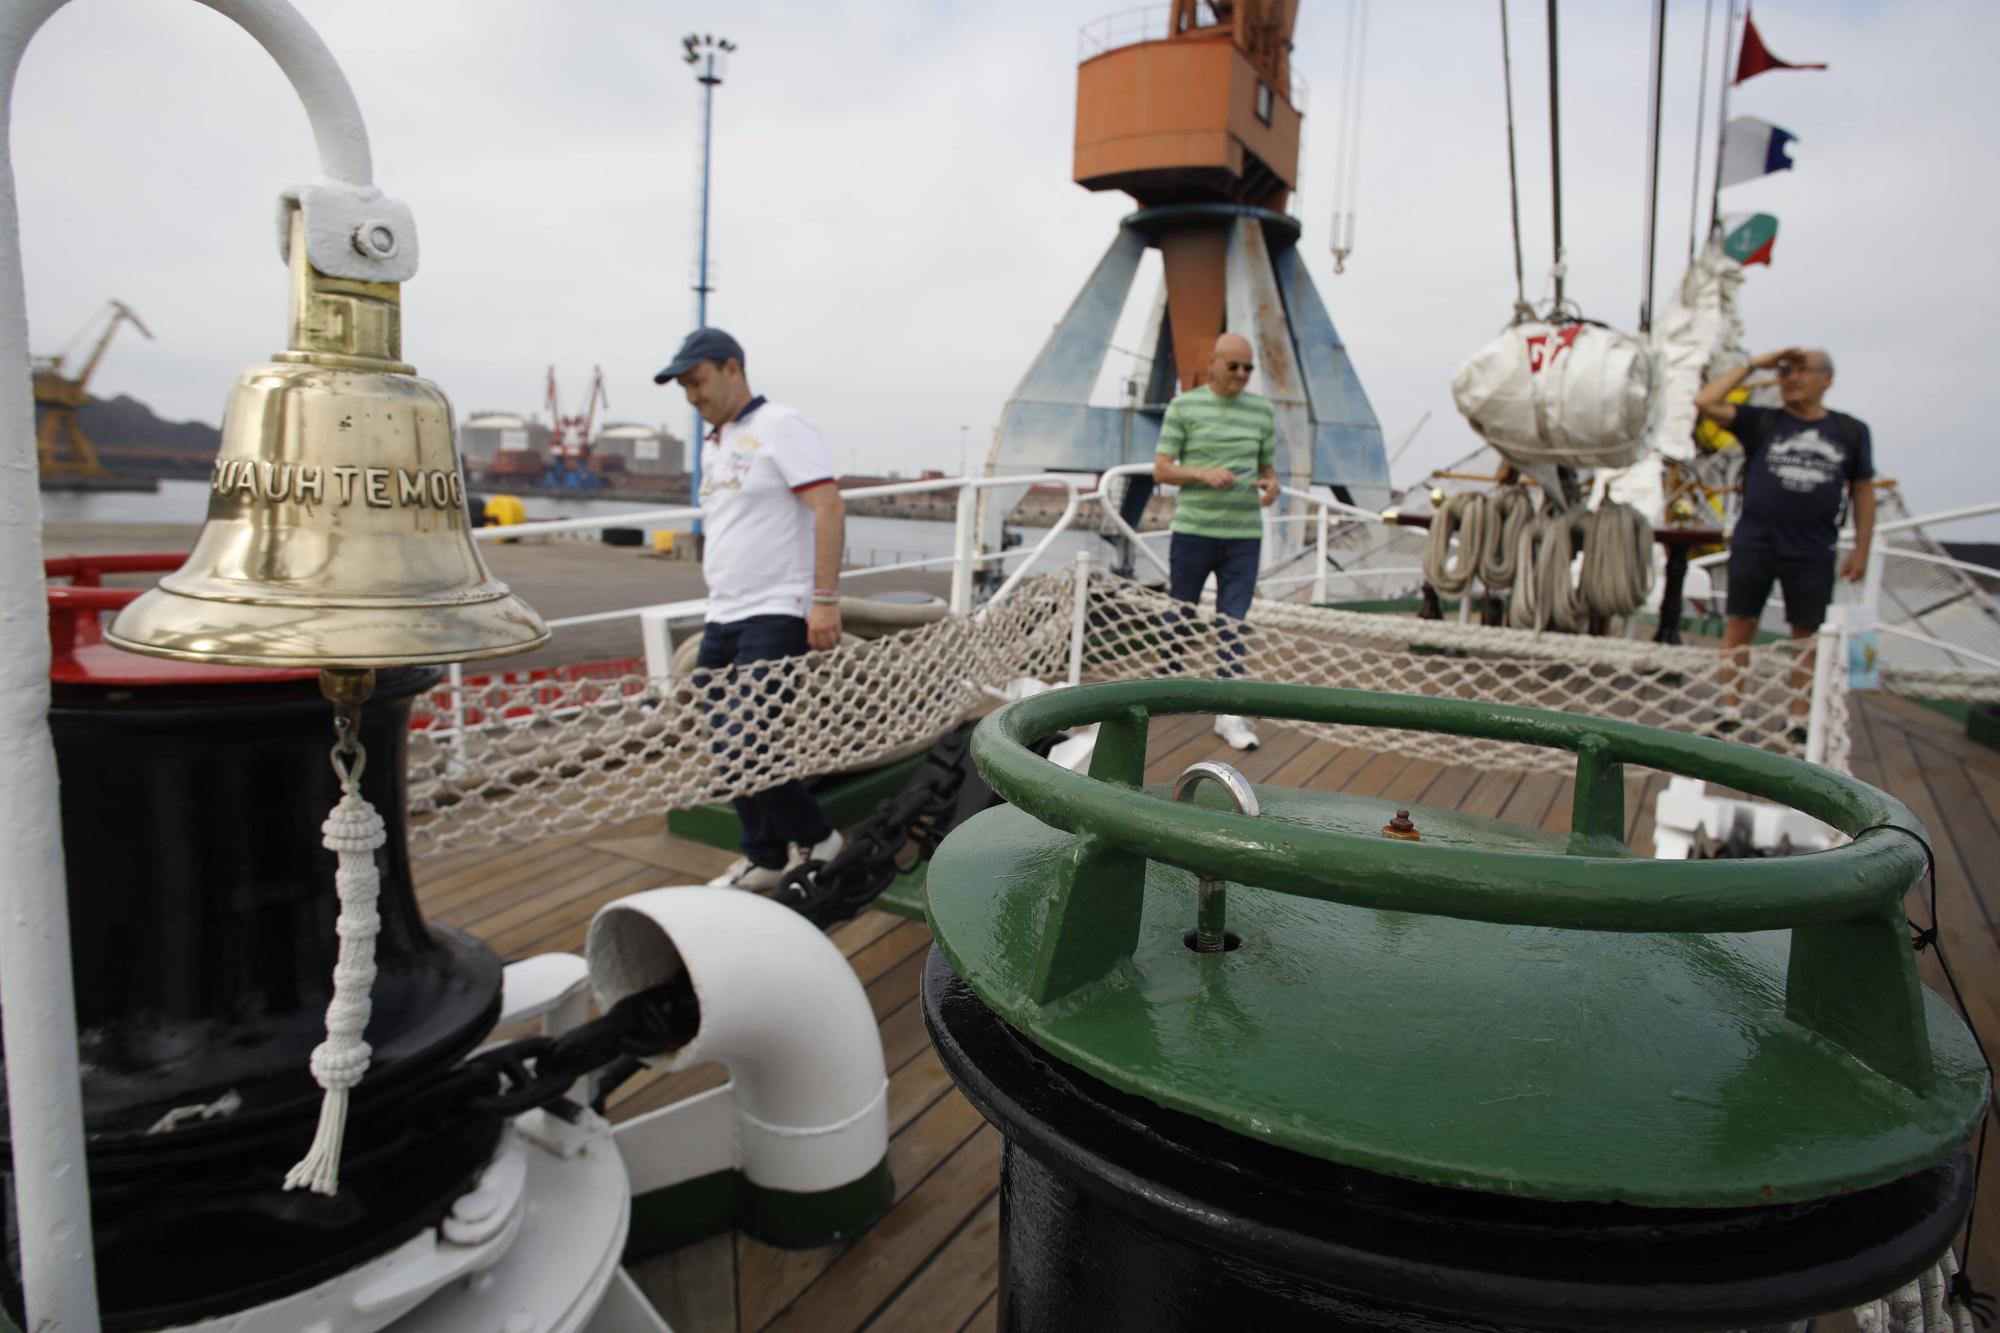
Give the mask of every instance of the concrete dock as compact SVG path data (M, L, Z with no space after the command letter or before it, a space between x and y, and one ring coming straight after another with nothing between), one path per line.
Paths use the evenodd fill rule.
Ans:
M610 547L596 541L551 537L479 544L490 571L548 620L702 598L706 591L697 562L662 556L644 548ZM195 524L120 524L47 524L44 529L45 556L151 552L188 552L201 529ZM494 668L508 670L640 656L643 650L637 617L556 629L553 642L538 651L497 662ZM947 596L947 573L926 570L861 577L844 581L843 590L858 597L902 589ZM107 585L151 587L154 575L108 576Z

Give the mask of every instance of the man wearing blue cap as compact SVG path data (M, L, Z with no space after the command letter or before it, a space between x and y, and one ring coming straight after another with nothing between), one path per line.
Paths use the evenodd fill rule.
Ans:
M654 382L677 381L710 430L702 446L703 569L710 596L697 668L714 669L785 658L837 646L841 638L838 579L844 536L844 506L826 449L816 429L795 412L750 392L740 343L718 328L701 328L691 334ZM712 884L762 891L775 887L802 860L828 860L843 844L802 782L794 780L732 800L741 824L743 855ZM739 736L746 724L717 715L717 730Z

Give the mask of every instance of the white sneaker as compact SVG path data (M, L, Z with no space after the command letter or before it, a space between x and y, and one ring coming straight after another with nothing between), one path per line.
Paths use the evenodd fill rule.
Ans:
M795 856L789 867L795 867L805 861L827 862L840 853L844 846L844 839L838 830L832 830L825 839L809 847L801 845L795 849Z
M1245 751L1258 748L1260 741L1256 732L1246 719L1237 715L1216 715L1213 725L1213 731L1234 749Z
M790 868L770 868L757 865L745 857L739 857L720 875L708 882L709 886L731 888L755 892L767 892L777 886Z
M778 886L789 873L807 860L828 861L840 852L845 843L842 835L835 829L823 840L809 847L796 844L792 845L790 858L783 869L773 869L756 865L744 857L737 858L722 874L709 882L709 886L734 888L757 892L766 892Z

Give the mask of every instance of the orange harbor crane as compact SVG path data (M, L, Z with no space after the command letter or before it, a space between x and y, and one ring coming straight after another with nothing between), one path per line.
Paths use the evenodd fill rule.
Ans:
M105 476L106 471L76 414L89 400L87 386L120 324L128 321L150 341L154 337L136 314L124 302L109 301L110 319L95 343L80 373L73 379L62 374L66 352L33 359L33 398L38 407L44 408L37 432L41 475L46 476Z

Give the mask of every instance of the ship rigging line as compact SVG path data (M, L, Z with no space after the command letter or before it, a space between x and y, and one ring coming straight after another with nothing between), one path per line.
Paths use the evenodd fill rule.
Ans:
M1652 18L1649 81L1649 111L1650 129L1647 152L1647 181L1644 232L1644 268L1638 327L1640 334L1650 333L1653 313L1659 206L1660 146L1662 125L1666 0L1655 0Z
M1564 304L1565 253L1563 244L1559 102L1558 17L1558 0L1547 0L1549 104L1551 151L1551 182L1553 233L1553 313L1560 317Z
M1514 272L1517 292L1514 321L1518 324L1532 318L1533 310L1526 300L1520 214L1518 172L1511 72L1511 58L1506 0L1499 0L1503 66L1503 84L1506 115L1506 125Z
M1354 206L1358 194L1359 150L1364 92L1365 55L1368 21L1368 0L1350 0L1343 65L1340 116L1333 177L1334 205L1331 239L1335 274L1343 273L1345 260L1354 247Z
M1714 0L1705 0L1702 39L1702 53L1697 98L1697 123L1695 127L1688 241L1688 260L1691 266L1695 258L1705 117L1706 83L1711 47L1711 31Z
M1714 182L1710 197L1711 206L1709 228L1711 235L1717 230L1719 223L1719 194L1721 186L1722 150L1727 128L1730 89L1732 84L1732 63L1729 58L1736 44L1736 0L1730 0L1725 30L1725 58L1719 72L1720 98L1714 168Z

